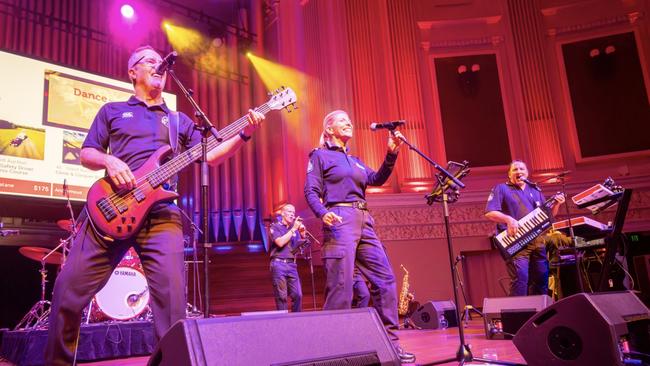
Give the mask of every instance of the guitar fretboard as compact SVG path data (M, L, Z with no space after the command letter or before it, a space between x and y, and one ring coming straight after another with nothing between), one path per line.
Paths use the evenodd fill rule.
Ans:
M151 172L145 177L152 187L157 187L190 164L202 157L202 151L201 144L197 144L186 151L178 155ZM218 141L213 135L208 138L207 150L210 151L219 145L224 141L229 139L238 134L240 130L248 125L247 116L243 116L218 132L218 136L222 141ZM266 102L255 110L265 115L272 109Z

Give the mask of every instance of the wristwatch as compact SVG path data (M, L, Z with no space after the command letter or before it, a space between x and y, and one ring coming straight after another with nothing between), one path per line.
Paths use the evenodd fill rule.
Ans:
M249 136L245 135L244 131L242 129L239 133L240 138L245 142L246 142L250 140L252 136Z

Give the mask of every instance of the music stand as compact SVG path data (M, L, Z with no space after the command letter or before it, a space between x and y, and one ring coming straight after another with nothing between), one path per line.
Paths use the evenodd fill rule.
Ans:
M454 272L454 260L449 221L449 216L448 203L457 201L460 195L460 189L466 187L460 180L470 172L469 164L466 160L462 163L448 162L448 169L455 169L455 173L451 174L448 170L443 168L410 143L403 135L397 137L406 144L410 149L418 154L433 166L438 172L436 175L437 183L431 194L425 196L428 205L432 205L435 202L443 202L443 216L448 249L449 263L449 269L452 280L452 287L454 294L456 319L460 319L460 315L457 291L457 279ZM457 361L462 366L465 362L478 361L493 364L516 366L523 365L516 363L476 358L472 354L469 345L465 343L464 332L464 328L459 325L459 340L460 345L455 357L432 362L424 365L435 365ZM395 127L392 127L391 132L395 137Z
M460 198L460 189L464 188L464 184L458 184L462 178L470 172L468 161L462 163L448 162L448 170L456 170L452 176L447 170L442 169L436 176L438 182L431 194L424 197L427 199L427 204L431 205L435 202L442 202L443 214L448 253L449 267L451 274L454 295L456 319L461 319L460 314L457 290L458 284L458 280L455 271L454 258L449 221L449 211L448 204L455 202ZM456 353L455 357L439 360L424 365L437 365L457 361L459 365L463 365L467 362L477 361L489 364L493 364L514 366L523 365L517 363L479 358L473 356L469 344L465 342L464 327L459 323L459 348Z

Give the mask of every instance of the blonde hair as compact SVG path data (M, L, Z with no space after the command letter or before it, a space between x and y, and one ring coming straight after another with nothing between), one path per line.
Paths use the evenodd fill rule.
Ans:
M326 130L333 122L334 121L334 117L338 114L343 113L347 115L347 112L346 112L342 110L334 110L326 115L323 120L323 131L321 134L319 141L319 146L322 147L326 147L325 143L330 140L330 137Z

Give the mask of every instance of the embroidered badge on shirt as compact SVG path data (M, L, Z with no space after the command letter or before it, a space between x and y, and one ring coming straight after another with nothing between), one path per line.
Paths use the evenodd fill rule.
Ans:
M161 118L161 123L165 126L167 127L169 123L169 119L167 115L166 115Z
M133 118L133 112L123 112L122 114L122 118Z

